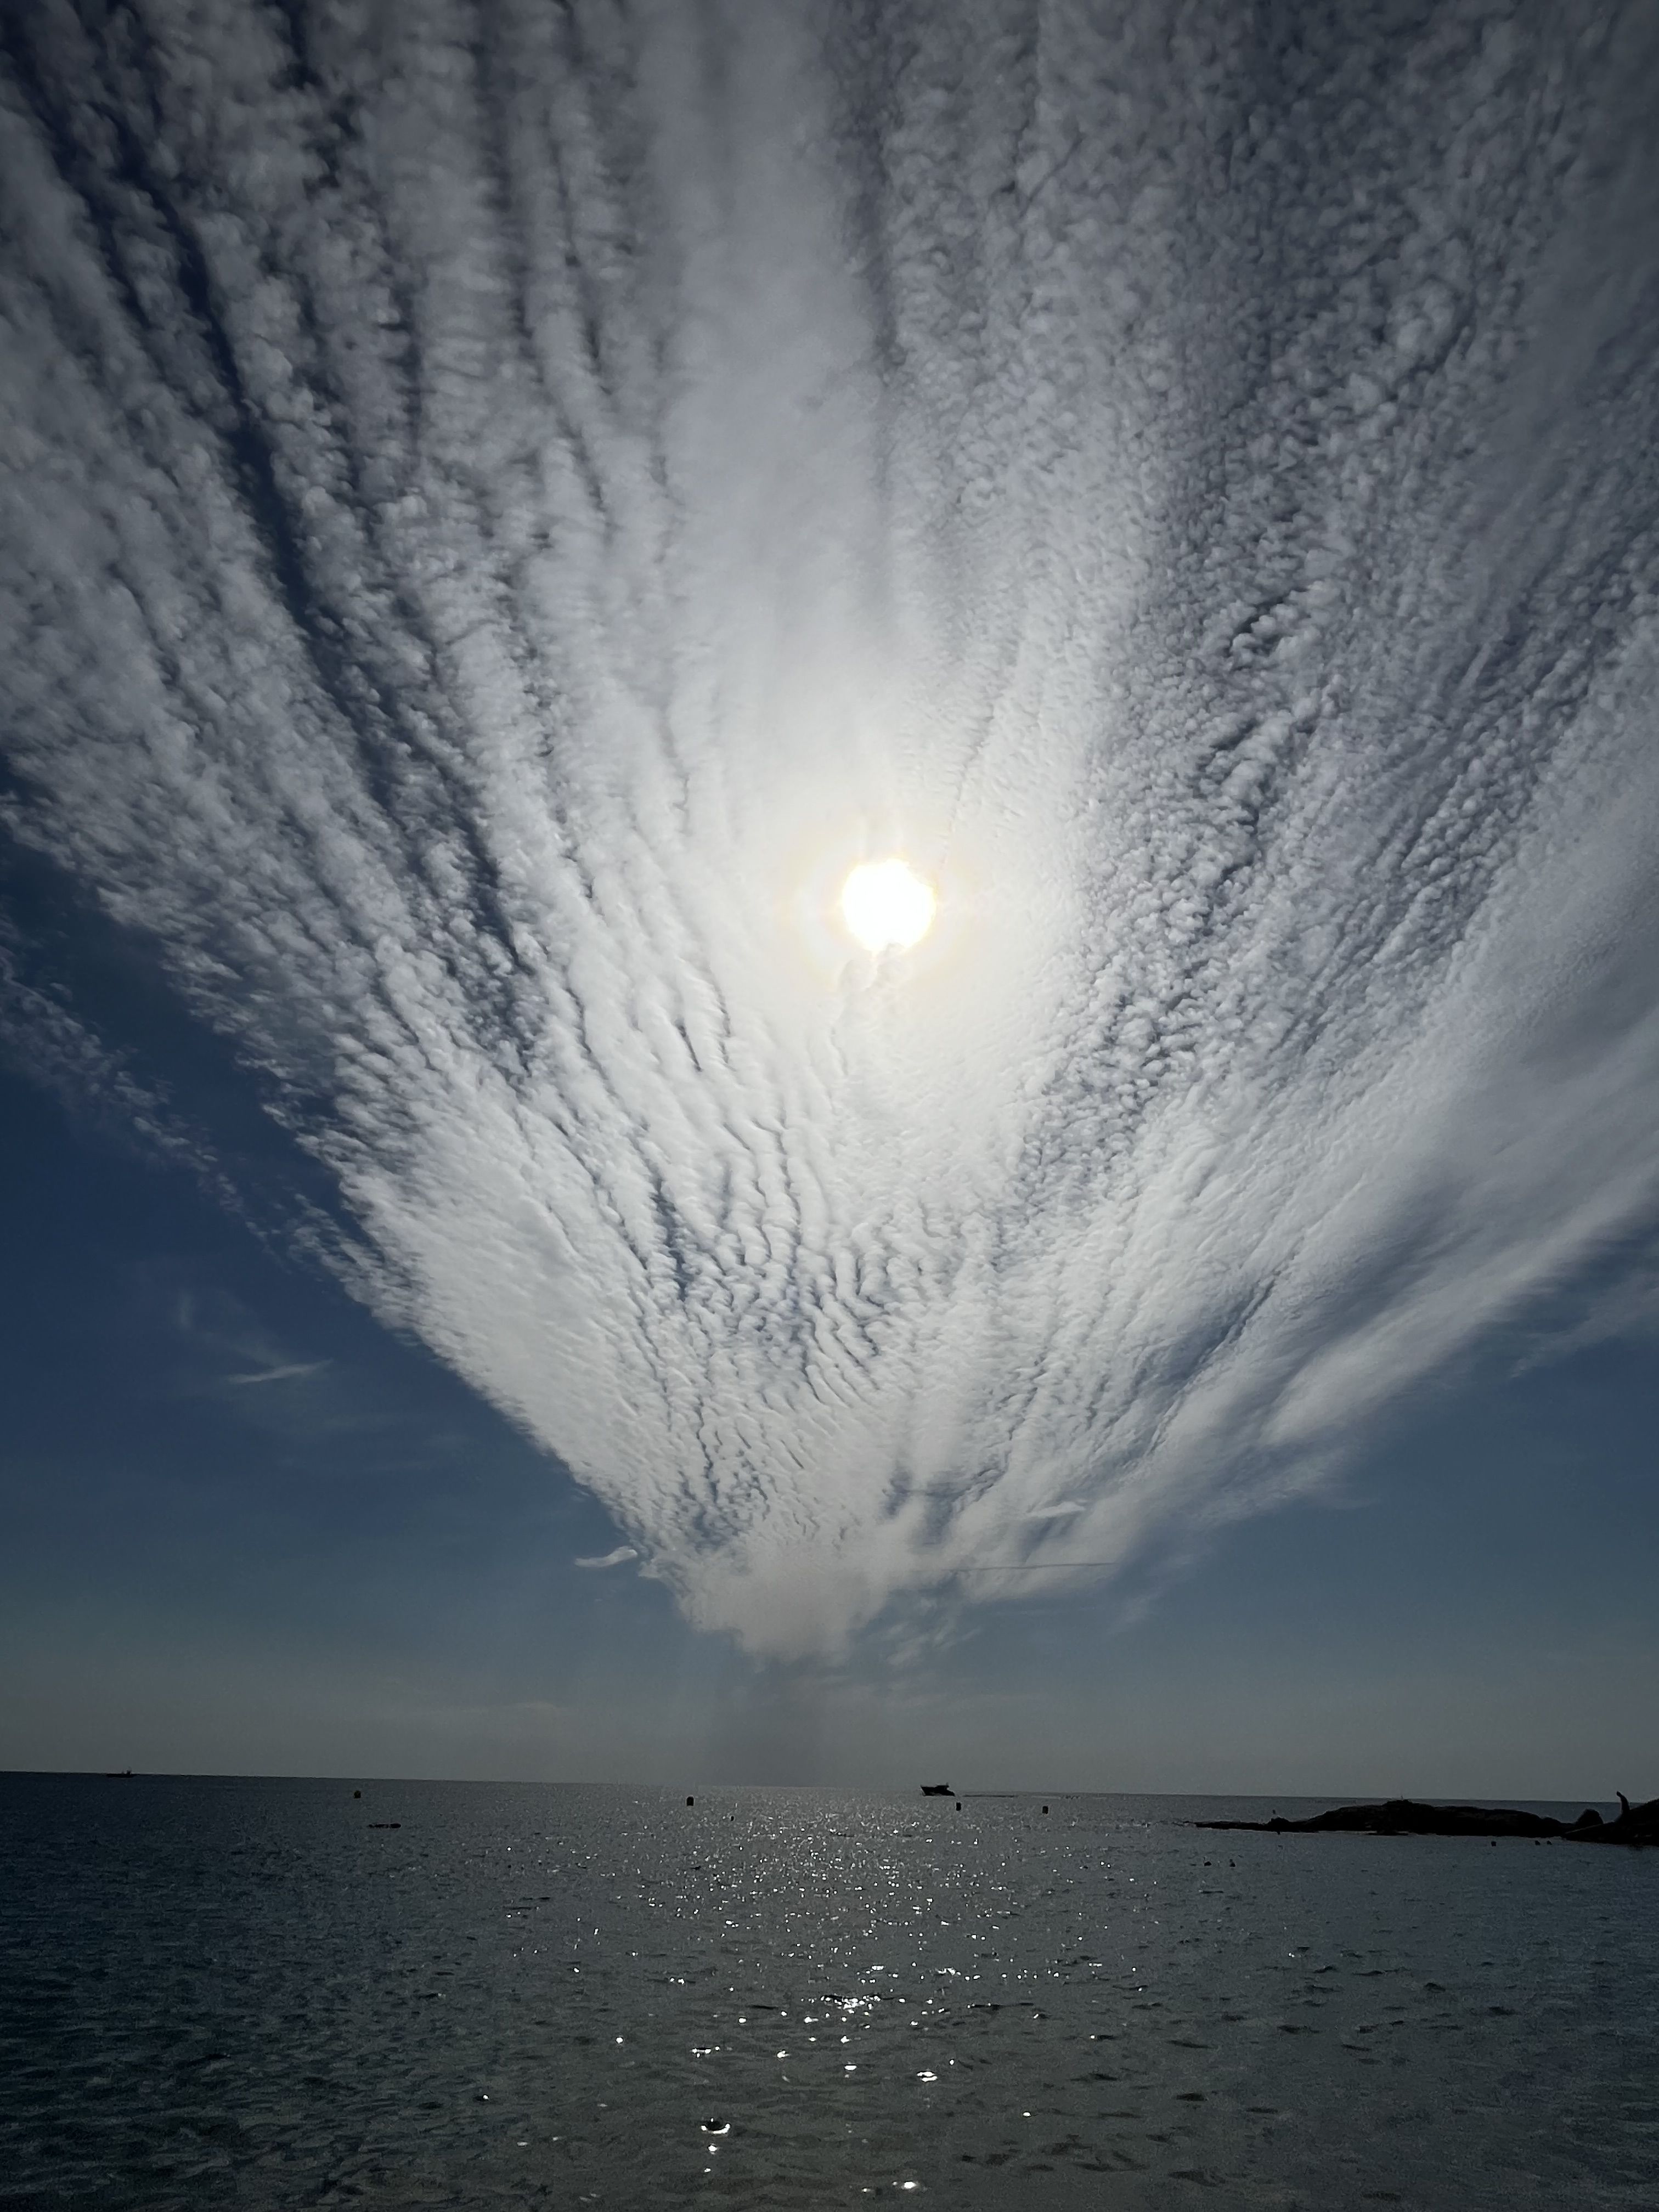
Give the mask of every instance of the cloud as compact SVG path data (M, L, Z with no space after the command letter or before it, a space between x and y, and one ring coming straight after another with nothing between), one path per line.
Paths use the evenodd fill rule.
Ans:
M312 1361L283 1363L258 1371L229 1375L223 1378L228 1386L243 1388L313 1376L326 1370L332 1364L328 1358Z
M637 1559L640 1555L636 1548L630 1546L621 1546L601 1556L574 1558L574 1564L579 1568L589 1570L603 1570L625 1564Z
M1655 563L1659 397L1642 28L1310 17L1283 52L1230 9L1052 11L999 7L649 13L410 4L364 34L350 15L297 19L151 0L98 41L45 10L18 31L0 122L9 503L0 536L11 833L69 869L264 1082L270 1109L333 1178L357 1238L336 1263L592 1486L695 1620L777 1654L833 1650L907 1592L1060 1585L1317 1485L1368 1420L1651 1216L1659 1174ZM899 851L938 885L939 922L916 952L872 962L838 931L834 902L852 864Z
M90 1117L103 1133L143 1155L188 1168L218 1200L236 1210L239 1198L203 1135L181 1117L165 1092L133 1069L126 1055L104 1041L77 1015L61 989L32 978L29 950L10 918L0 909L0 1059L80 1115Z

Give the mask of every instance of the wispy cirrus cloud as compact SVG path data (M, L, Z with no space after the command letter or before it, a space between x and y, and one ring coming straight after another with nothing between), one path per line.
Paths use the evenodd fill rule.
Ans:
M91 36L64 9L11 31L0 137L5 197L7 826L74 872L246 1060L355 1224L350 1279L570 1465L698 1621L777 1653L833 1649L906 1589L1029 1590L1318 1482L1362 1422L1651 1212L1659 1167L1656 969L1655 289L1639 15L1436 17L1420 30L1309 12L1275 36L1225 10L1013 9L551 10L412 3L379 24L151 1ZM855 860L898 849L938 883L939 925L915 954L872 963L835 926L835 891Z
M253 1371L228 1375L224 1379L227 1387L246 1388L310 1378L326 1371L333 1363L326 1359L307 1361L289 1361Z

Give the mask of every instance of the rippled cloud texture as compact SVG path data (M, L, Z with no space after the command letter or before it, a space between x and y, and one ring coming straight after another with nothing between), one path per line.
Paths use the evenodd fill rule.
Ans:
M169 987L260 1076L272 1110L338 1186L335 1265L574 1469L696 1620L776 1655L833 1651L907 1589L1001 1595L1073 1581L1328 1479L1357 1425L1643 1219L1656 1200L1659 299L1648 13L1538 6L693 4L40 4L9 16L3 49L6 823L151 948ZM899 851L939 885L939 923L915 952L872 960L836 922L848 868ZM137 1078L11 947L1 981L14 1023L116 1097ZM188 1097L151 1116L174 1145Z

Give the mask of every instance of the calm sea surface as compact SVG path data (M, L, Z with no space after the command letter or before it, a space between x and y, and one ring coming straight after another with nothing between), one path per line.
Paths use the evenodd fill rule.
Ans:
M1192 1818L1259 1804L1115 1796L945 1800L823 1791L647 1790L454 1784L331 1783L0 1777L0 2207L99 2207L843 2206L927 2196L943 2206L1571 2208L1659 2206L1659 1856L1555 1844L1200 1833Z

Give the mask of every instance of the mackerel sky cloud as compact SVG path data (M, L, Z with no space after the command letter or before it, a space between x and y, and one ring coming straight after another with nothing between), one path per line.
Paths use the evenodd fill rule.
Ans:
M4 831L106 915L169 998L252 1071L297 1162L282 1227L520 1424L604 1501L638 1562L701 1624L780 1657L832 1654L914 1592L994 1598L1070 1585L1333 1480L1363 1425L1650 1223L1659 1195L1659 321L1652 23L1643 9L840 5L132 6L99 27L50 0L7 26L0 77ZM205 1100L53 970L52 945L0 935L0 1016L53 1083L83 1082L240 1203ZM937 890L937 921L914 950L868 955L840 921L848 872L900 854Z

